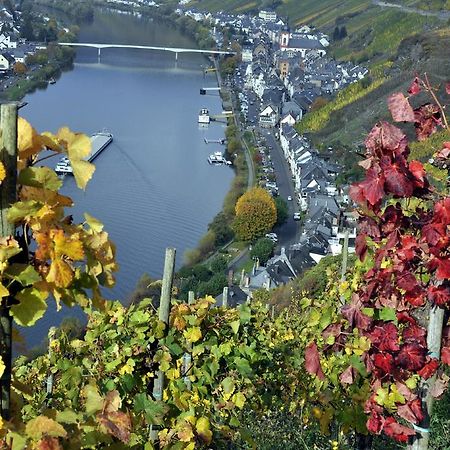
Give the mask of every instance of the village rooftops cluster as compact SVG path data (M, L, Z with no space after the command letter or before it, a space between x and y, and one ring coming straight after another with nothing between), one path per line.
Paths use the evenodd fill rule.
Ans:
M0 9L0 77L4 77L7 73L13 69L15 63L19 62L24 64L26 56L35 54L37 50L44 48L46 46L32 42L29 42L25 39L20 37L20 23L21 11L15 11L15 17L5 8Z
M314 148L306 137L298 134L293 126L307 114L318 97L327 99L346 86L364 78L368 73L367 68L348 62L338 62L327 55L328 37L306 25L291 31L275 13L261 12L258 17L246 15L234 15L222 12L211 14L192 9L180 9L178 13L187 15L197 20L207 20L216 26L231 26L235 31L235 39L242 44L242 59L229 83L238 91L242 114L248 128L256 130L275 129L284 157L291 171L295 193L295 200L300 212L295 215L303 217L302 233L298 240L266 263L265 268L256 261L251 273L241 273L239 286L228 285L228 295L233 291L233 302L239 302L252 297L252 292L260 288L268 289L281 285L298 276L306 269L316 264L327 255L341 254L346 233L349 238L349 252L354 252L356 233L356 221L348 209L348 198L344 190L338 190L334 182L341 168L325 158ZM272 182L262 181L262 185L276 195ZM220 32L214 32L217 44L221 46ZM257 118L251 116L251 110L257 108Z

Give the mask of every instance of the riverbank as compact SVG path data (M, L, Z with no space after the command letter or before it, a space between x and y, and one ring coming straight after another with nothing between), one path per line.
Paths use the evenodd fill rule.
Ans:
M12 84L7 90L2 93L3 100L8 101L17 101L22 100L25 95L33 92L38 89L45 89L51 80L57 79L63 71L72 70L75 53L74 49L67 47L61 47L54 43L50 43L46 49L39 50L36 54L28 58L27 71L21 75L17 74ZM39 64L39 61L43 62L47 62L43 64Z

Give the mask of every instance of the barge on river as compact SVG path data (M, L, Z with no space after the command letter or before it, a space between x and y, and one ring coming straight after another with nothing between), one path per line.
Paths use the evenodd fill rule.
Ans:
M113 141L113 136L111 133L103 132L99 132L93 134L90 139L91 141L91 150L90 155L85 160L91 162ZM73 170L67 157L64 157L56 164L55 169L56 172L62 174L72 174Z

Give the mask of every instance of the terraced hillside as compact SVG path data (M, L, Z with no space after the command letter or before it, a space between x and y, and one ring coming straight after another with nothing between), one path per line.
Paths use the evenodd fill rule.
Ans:
M323 143L335 145L339 143L346 146L355 148L360 144L369 130L376 121L387 117L386 106L387 97L394 91L406 91L415 73L428 73L434 85L443 84L448 79L450 72L450 29L443 29L409 37L402 42L395 57L386 72L381 83L373 89L369 88L358 97L353 100L348 96L349 101L338 104L336 100L327 106L329 110L325 121L310 135L317 144ZM319 113L312 113L308 120L314 122L313 115ZM419 97L415 100L422 102L426 99ZM303 131L307 131L307 124L303 124Z
M192 0L189 5L205 10L216 11L225 9L235 13L249 12L256 13L260 9L274 5L279 15L288 19L291 26L303 24L313 25L332 36L336 26L347 28L347 37L332 43L331 52L338 60L351 60L369 67L371 71L371 80L356 86L351 86L323 108L307 116L299 126L300 132L308 132L316 144L331 145L354 149L361 144L364 136L376 121L386 117L386 100L391 93L400 90L406 90L415 73L428 72L435 83L444 81L450 75L450 0L262 0ZM419 9L418 13L400 9L392 5ZM348 158L354 163L355 158Z

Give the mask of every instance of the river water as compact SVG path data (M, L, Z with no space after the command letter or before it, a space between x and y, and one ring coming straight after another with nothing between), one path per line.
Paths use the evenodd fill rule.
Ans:
M213 113L220 113L222 108L218 95L199 96L199 88L217 86L215 74L203 75L202 66L208 66L208 60L200 54L180 54L177 62L173 53L128 49L104 49L99 63L96 49L79 49L73 70L62 74L55 84L29 95L24 99L29 104L20 112L39 131L55 131L62 126L89 134L105 129L114 134L114 142L95 159L96 171L85 192L77 190L73 177L65 177L63 192L75 200L74 219L81 222L85 211L102 221L117 247L117 258L120 268L115 289L103 291L106 297L125 300L143 273L159 278L162 273L165 247L170 246L177 248L177 268L182 264L184 251L195 246L207 229L207 225L219 211L234 174L231 168L210 166L207 162L207 155L220 149L217 145L205 144L204 139L216 139L224 137L224 124L215 123L201 129L196 121L200 108L206 107ZM146 19L109 11L99 11L92 24L81 27L79 41L193 48L195 43L171 27ZM80 315L77 311L65 310L57 314L51 304L45 318L24 334L36 343L45 335L50 325L58 324L65 315Z

